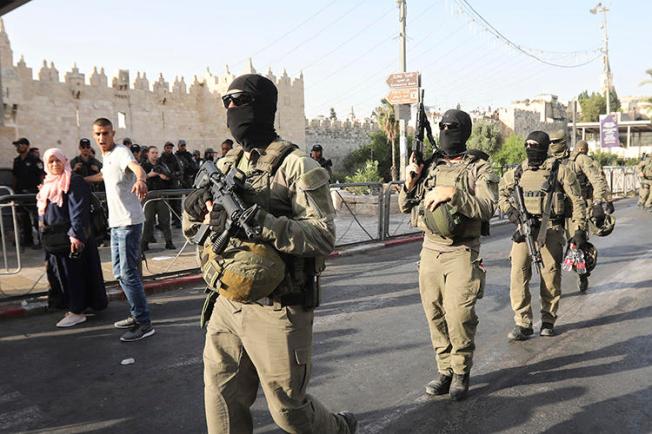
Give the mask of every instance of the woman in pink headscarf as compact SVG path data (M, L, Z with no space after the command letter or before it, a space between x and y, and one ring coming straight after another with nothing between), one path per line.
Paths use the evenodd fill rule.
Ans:
M50 299L57 307L69 309L64 318L57 323L57 327L70 327L86 321L85 309L103 310L108 304L96 241L92 233L89 207L91 191L89 186L82 177L71 171L69 160L59 148L51 148L44 153L44 160L46 176L37 196L37 207L44 248L46 252L47 272L51 290ZM60 290L60 299L56 299L56 288Z

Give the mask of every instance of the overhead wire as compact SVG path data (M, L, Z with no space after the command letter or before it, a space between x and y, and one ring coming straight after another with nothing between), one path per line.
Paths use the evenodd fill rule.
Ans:
M602 50L598 49L581 51L570 52L565 54L577 55L583 53L598 53L588 60L571 65L561 64L547 60L533 52L543 53L547 53L542 50L529 49L514 42L497 29L490 23L469 4L467 0L454 0L460 7L462 12L471 18L475 22L483 26L486 31L502 41L507 45L516 50L542 63L552 66L562 68L575 68L583 66L596 60L602 55ZM561 54L558 52L546 52L553 54Z
M287 57L290 54L294 52L309 42L313 40L321 34L328 29L332 28L332 26L340 21L350 14L368 0L361 0L355 4L344 13L340 15L334 20L327 25L323 27L310 37L305 39L301 42L285 53L280 57L276 59L275 63L280 61Z
M261 53L265 51L306 24L310 21L318 16L332 5L338 1L336 0L332 0L324 6L292 28L273 40L269 43L263 47L256 51L250 55L232 64L234 65L238 65L250 58L252 58Z

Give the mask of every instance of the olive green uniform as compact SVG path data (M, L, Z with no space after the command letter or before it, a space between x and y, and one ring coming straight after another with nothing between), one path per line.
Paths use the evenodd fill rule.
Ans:
M646 159L638 163L637 168L637 173L640 180L640 184L638 206L648 208L652 208L652 195L650 195L650 187L652 183L652 159L649 155Z
M560 159L563 165L564 164L574 172L580 187L580 192L585 201L587 223L592 214L592 204L600 202L610 202L612 199L607 181L601 166L591 157L583 153L575 151L571 152L566 149L560 153L553 153L554 157ZM566 221L566 238L572 237L574 230L571 219Z
M493 172L487 162L467 154L462 160L435 159L423 169L422 175L416 186L410 192L403 188L399 195L399 205L402 212L412 212L413 223L425 232L419 266L419 286L422 304L429 327L439 372L448 376L452 372L461 376L470 372L474 348L474 338L478 322L475 310L475 301L483 295L485 271L479 256L481 226L483 221L488 222L494 212L497 199L498 178ZM423 201L425 194L436 186L455 186L456 191L449 203L437 207L456 219L454 234L443 235L435 233L425 224Z
M519 184L523 189L525 206L530 215L540 218L543 213L543 208L548 194L553 194L551 216L547 226L545 243L540 248L543 264L541 268L540 290L542 322L555 325L561 292L561 264L563 259L564 237L564 220L570 211L571 228L573 232L578 229L586 230L586 207L580 191L580 187L574 172L566 165L560 163L554 188L551 193L542 193L542 187L550 175L555 158L547 158L537 171L529 168L527 160L521 164L522 172ZM533 317L529 285L532 275L532 261L525 242L513 242L511 252L510 298L516 326L527 328L532 328ZM505 214L513 207L511 200L516 183L516 168L505 173L500 182L499 207ZM535 239L539 233L535 232Z
M313 308L287 300L301 298L310 280L323 268L324 257L333 249L335 239L334 212L330 199L327 172L300 150L294 149L284 157L277 168L272 170L268 157L291 144L276 140L264 150L254 149L248 161L239 148L233 149L216 164L224 174L233 164L246 172L251 188L244 198L249 204L256 203L266 211L258 214L257 219L262 228L262 241L273 247L282 257L286 265L286 277L269 297L249 302L241 302L229 299L218 281L214 284L220 292L208 323L204 352L205 409L209 433L239 434L253 431L250 409L260 384L265 395L270 413L278 426L289 433L349 433L344 418L330 412L318 401L306 393L311 371ZM186 236L192 236L198 225L184 212L184 229ZM206 254L201 260L206 266Z

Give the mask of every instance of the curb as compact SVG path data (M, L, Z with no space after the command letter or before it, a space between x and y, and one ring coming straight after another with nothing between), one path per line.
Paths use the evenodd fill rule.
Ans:
M423 239L423 234L419 233L385 241L352 246L344 249L331 252L327 257L331 258L350 256L390 247L402 245L420 241ZM17 318L35 314L48 312L47 302L40 299L32 299L19 302L8 303L4 305L0 303L0 319ZM197 284L203 281L202 274L193 274L179 277L172 277L145 282L144 285L146 295L151 295L181 288L186 285ZM122 301L126 299L123 291L117 286L107 287L107 294L109 301ZM508 223L508 220L497 220L490 225L496 226Z

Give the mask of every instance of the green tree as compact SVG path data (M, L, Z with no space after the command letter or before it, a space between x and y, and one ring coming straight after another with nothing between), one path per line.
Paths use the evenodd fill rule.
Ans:
M398 179L398 168L396 162L397 151L396 146L396 138L399 133L399 123L395 115L394 106L385 99L381 99L381 105L375 109L372 115L379 127L384 133L391 148L391 179L395 181Z
M334 108L331 107L330 110L329 119L332 120L337 120L337 116Z
M492 155L491 159L495 169L496 169L501 175L506 167L519 163L526 159L526 155L524 143L525 143L525 139L517 134L512 134L506 138L499 151Z
M602 94L595 92L589 95L588 91L584 91L578 95L578 101L580 104L582 111L581 120L585 122L596 122L599 120L599 116L606 113L606 99ZM620 111L621 105L615 89L613 89L609 92L611 112Z
M354 173L365 166L366 161L373 160L378 162L378 172L385 182L391 180L391 159L390 144L384 132L379 129L369 134L369 140L361 147L353 151L344 158L342 165L342 174L349 175Z
M502 137L499 126L494 122L487 120L480 120L474 123L471 136L467 144L468 148L481 150L491 155L499 151L502 143Z

